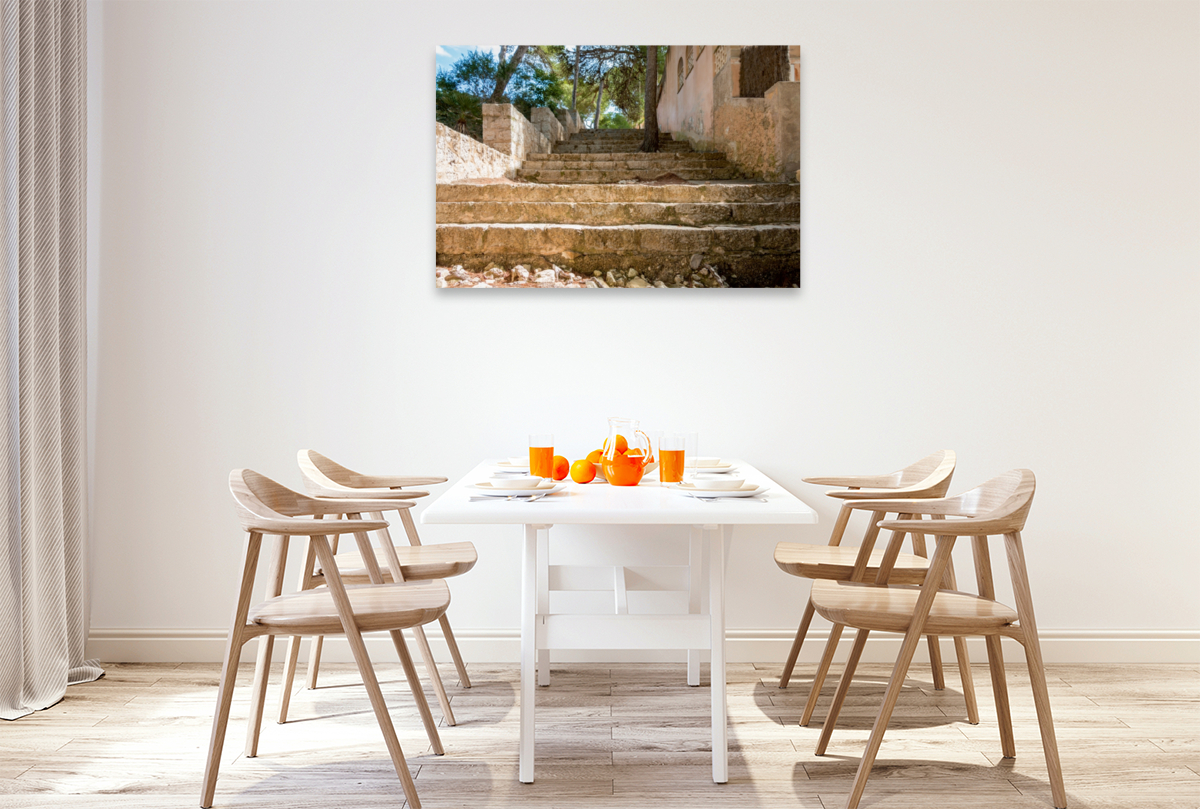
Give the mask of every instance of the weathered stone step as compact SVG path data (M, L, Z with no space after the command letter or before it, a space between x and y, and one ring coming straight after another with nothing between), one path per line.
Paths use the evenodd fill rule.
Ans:
M640 142L624 144L620 143L589 143L579 144L561 141L553 145L553 153L558 154L576 154L609 153L615 152L626 153L640 152ZM692 151L690 144L682 142L680 143L660 144L659 153L665 153L688 152Z
M571 135L572 138L585 139L594 139L617 138L636 139L641 140L644 136L644 129L584 129L576 132Z
M470 269L482 269L494 262L502 265L554 263L581 273L631 267L647 274L648 278L669 279L676 273L690 271L689 259L699 253L704 262L719 270L732 286L791 286L799 283L800 253L800 229L798 223L743 226L686 227L662 225L597 226L541 224L438 224L436 236L438 266L461 265Z
M797 224L800 218L800 204L799 200L786 202L713 202L707 203L615 202L437 202L436 207L436 222L451 224L520 223L598 225L645 224L695 226L784 223Z
M669 172L676 173L685 170L701 170L714 171L732 168L723 158L718 160L665 160L657 158L643 158L631 157L583 163L571 161L537 161L525 164L517 175L555 171L568 172L586 171L590 172L637 171L656 171L660 174Z
M593 183L615 183L627 180L651 181L669 173L686 180L694 180L698 181L732 179L737 176L735 169L730 168L687 168L627 170L554 170L522 169L517 172L518 179L535 182L562 184Z
M586 164L616 160L647 160L674 163L680 161L716 161L723 162L727 159L723 152L689 152L651 153L602 152L567 154L530 154L525 158L526 164L549 162L564 162Z
M709 184L646 185L642 184L608 185L559 185L536 183L501 183L493 184L453 183L436 185L437 202L504 201L560 203L567 199L578 203L593 202L725 203L742 202L800 202L802 186L798 183L766 183L724 182Z

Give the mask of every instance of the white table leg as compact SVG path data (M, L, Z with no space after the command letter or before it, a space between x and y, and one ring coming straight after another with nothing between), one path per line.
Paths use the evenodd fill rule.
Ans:
M725 664L725 581L726 551L732 531L732 526L717 526L711 533L709 560L710 574L710 596L709 607L711 626L711 649L710 680L712 707L712 726L713 780L717 783L726 783L728 779L728 754L726 677Z
M703 531L702 526L692 526L690 530L689 549L689 614L697 615L701 613L702 587ZM687 650L687 682L689 686L698 686L700 682L700 672L701 650Z
M539 617L549 615L549 559L548 530L543 526L538 529L537 546L537 613ZM537 652L538 686L549 686L550 678L550 653L548 649L538 648Z
M519 742L519 782L531 784L534 780L535 707L535 677L537 637L537 558L539 526L524 525L525 536L522 564L521 633L520 721Z

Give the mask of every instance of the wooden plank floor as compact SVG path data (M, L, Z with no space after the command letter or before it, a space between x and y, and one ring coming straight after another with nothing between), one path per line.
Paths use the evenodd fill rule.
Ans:
M377 667L424 807L772 807L841 809L889 673L886 666L863 666L826 757L812 755L829 693L809 728L798 725L812 667L800 668L787 691L776 688L779 665L729 665L730 781L722 786L711 782L708 688L687 688L684 665L572 664L553 667L551 687L538 690L537 783L517 783L518 673L515 666L471 665L473 689L458 688L452 666L443 669L459 724L441 729L446 756L432 756L398 668L381 662ZM196 807L219 673L217 665L106 664L107 676L95 683L71 687L61 704L14 722L0 722L0 807ZM1070 805L1076 809L1197 809L1200 805L1200 666L1050 666L1049 685ZM1019 666L1008 669L1019 757L1002 760L987 670L975 667L982 723L968 726L955 672L947 671L948 690L934 692L928 669L913 668L864 797L863 808L1043 809L1052 805L1027 676ZM318 690L297 689L288 725L274 723L279 676L274 676L258 758L242 756L250 669L243 666L216 796L216 807L324 807L402 808L404 798L353 666L327 665Z

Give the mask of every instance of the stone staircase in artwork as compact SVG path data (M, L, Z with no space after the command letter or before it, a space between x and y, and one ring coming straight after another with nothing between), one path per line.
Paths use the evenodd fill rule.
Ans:
M552 154L530 154L517 173L517 182L438 184L437 189L437 265L461 265L469 270L520 265L536 270L554 266L601 279L634 271L657 286L690 286L686 279L703 267L730 286L791 286L799 283L800 249L800 186L796 183L771 183L743 180L722 153L694 152L687 143L663 137L659 153L640 153L642 130L582 131L554 145Z

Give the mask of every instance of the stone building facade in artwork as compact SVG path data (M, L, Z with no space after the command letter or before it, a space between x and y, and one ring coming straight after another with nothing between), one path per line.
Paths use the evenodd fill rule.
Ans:
M800 46L671 46L666 61L667 76L657 112L660 129L690 142L695 149L721 151L746 176L767 180L795 182L799 180L800 128ZM743 53L746 71L743 77Z

